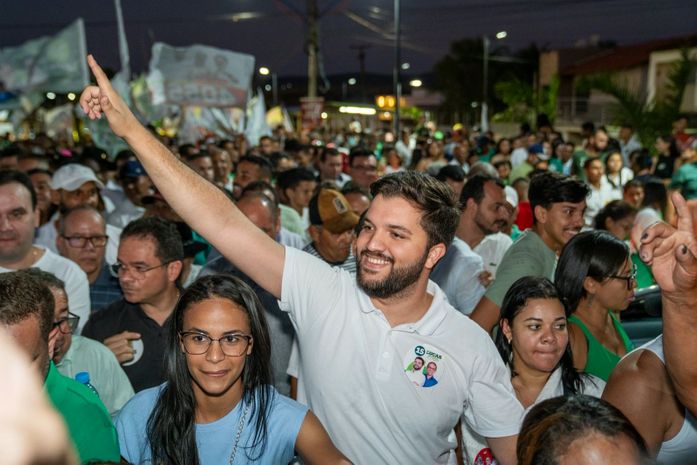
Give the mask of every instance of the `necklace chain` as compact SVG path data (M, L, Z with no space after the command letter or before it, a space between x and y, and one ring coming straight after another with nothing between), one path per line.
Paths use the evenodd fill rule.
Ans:
M236 455L242 431L243 431L245 424L246 417L249 409L249 403L245 403L245 407L243 413L240 418L237 429L236 433L235 440L231 454L229 460L229 465L233 465L234 460ZM244 399L241 400L244 402Z

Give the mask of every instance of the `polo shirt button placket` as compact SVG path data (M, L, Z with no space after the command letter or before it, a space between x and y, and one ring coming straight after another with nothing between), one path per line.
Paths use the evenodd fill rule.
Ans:
M383 337L380 345L380 349L377 364L377 371L376 375L377 379L384 381L389 380L393 358L393 354L390 349L389 340L390 330Z

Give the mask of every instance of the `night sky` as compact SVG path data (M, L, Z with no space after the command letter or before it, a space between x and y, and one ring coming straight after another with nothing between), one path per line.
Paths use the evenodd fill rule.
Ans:
M403 61L412 64L408 74L426 73L446 53L452 40L487 34L492 37L502 29L509 34L500 44L516 50L533 42L547 48L571 47L580 40L596 35L602 40L613 40L623 44L697 33L697 0L402 0ZM141 0L122 0L133 71L147 70L152 42L160 41L179 46L197 43L253 54L258 66L267 65L280 76L306 74L307 59L303 49L305 38L303 18L306 0L173 0L163 1ZM366 45L366 67L368 72L390 73L393 61L392 34L393 0L317 0L322 14L320 22L322 56L326 74L359 72L357 53L351 46ZM34 37L56 32L79 16L85 18L88 47L103 65L118 69L118 59L115 14L112 0L2 0L0 19L0 47L16 45Z

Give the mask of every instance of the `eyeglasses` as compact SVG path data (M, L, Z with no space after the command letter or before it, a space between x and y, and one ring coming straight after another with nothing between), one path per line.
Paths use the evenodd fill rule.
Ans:
M185 351L191 355L201 355L207 353L211 345L215 341L219 342L222 352L227 356L236 357L243 356L252 340L252 336L243 334L229 334L216 339L204 334L196 332L184 332L179 334Z
M138 265L131 267L122 263L118 262L111 265L111 269L115 274L120 275L126 274L128 271L136 279L140 280L144 278L146 273L155 269L163 267L171 263L176 260L170 260L161 264L149 267L142 265Z
M623 276L611 275L606 278L612 279L616 279L623 280L627 281L627 286L628 290L632 289L636 283L637 273L637 266L633 264L632 269L629 275Z
M68 316L60 319L53 323L53 328L59 328L60 332L64 334L70 334L74 332L77 328L79 321L80 317L68 311Z
M61 235L68 243L70 247L77 248L81 248L85 247L88 241L93 247L97 248L101 248L107 245L108 239L108 235L90 236L86 237L80 236L69 236Z

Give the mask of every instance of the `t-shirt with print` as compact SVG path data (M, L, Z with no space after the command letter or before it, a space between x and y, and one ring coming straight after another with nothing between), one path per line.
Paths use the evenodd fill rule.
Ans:
M384 315L358 286L353 275L298 250L286 248L280 308L289 312L297 333L300 356L298 399L304 399L326 428L336 445L353 463L370 464L444 463L456 445L452 431L463 413L474 430L486 437L503 437L517 434L522 418L522 409L514 394L508 373L489 335L476 324L453 308L437 285L429 280L427 292L433 297L430 307L419 321L391 327ZM416 357L421 357L432 379L427 386L415 386L406 371Z

